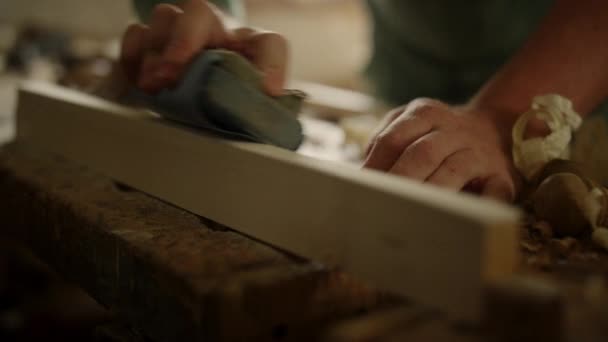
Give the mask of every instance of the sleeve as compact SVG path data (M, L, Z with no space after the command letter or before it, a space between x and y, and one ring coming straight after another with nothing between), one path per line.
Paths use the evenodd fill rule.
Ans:
M132 0L135 11L139 18L143 21L147 20L154 7L158 4L163 3L176 3L180 0ZM209 2L213 3L220 8L226 12L237 17L240 17L242 13L242 5L240 0L209 0Z

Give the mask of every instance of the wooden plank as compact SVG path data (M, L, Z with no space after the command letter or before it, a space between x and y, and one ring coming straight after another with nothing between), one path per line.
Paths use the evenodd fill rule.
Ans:
M21 89L19 97L17 139L69 158L120 181L185 209L306 257L339 266L381 288L400 293L464 319L478 320L481 310L483 288L487 283L511 275L517 263L517 211L505 205L443 190L385 174L313 159L271 146L221 140L183 127L179 127L142 111L137 111L55 86L28 83Z
M20 144L3 147L0 153L0 225L0 242L7 236L12 236L24 242L65 278L79 285L101 303L141 330L155 341L199 341L270 340L277 334L292 337L302 331L316 331L329 320L373 307L382 298L372 290L342 273L305 262L241 235L233 230L215 225L192 214L137 191L126 191L111 180L64 159Z

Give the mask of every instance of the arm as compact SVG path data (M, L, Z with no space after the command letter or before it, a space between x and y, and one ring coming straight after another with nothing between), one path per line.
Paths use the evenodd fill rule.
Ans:
M580 1L558 0L548 15L542 22L537 30L520 50L479 92L470 102L472 107L486 108L497 117L493 119L510 134L510 129L519 115L528 109L534 95L549 93L556 93L566 97L573 101L575 110L584 117L608 97L608 30L608 2L600 0L586 0ZM535 130L543 130L538 125Z
M478 93L469 103L463 106L450 106L430 99L418 99L388 115L387 123L371 144L364 166L405 176L456 190L475 188L481 194L507 200L513 199L518 191L519 179L511 158L511 128L520 114L527 110L533 97L545 93L558 93L571 99L576 109L584 116L608 96L608 47L605 43L608 37L608 22L604 19L608 10L608 2L599 0L572 1L558 0L536 31L525 44ZM546 128L538 122L531 127L531 135L541 135Z

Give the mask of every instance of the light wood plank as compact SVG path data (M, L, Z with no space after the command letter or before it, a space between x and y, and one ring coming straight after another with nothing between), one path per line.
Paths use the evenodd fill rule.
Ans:
M480 314L483 288L488 283L512 274L517 263L517 231L518 211L505 205L443 190L385 174L313 159L271 146L217 139L183 127L179 127L148 114L55 86L39 84L25 84L19 94L17 139L69 158L131 186L183 208L305 257L337 265L381 288L400 293L462 319L477 320Z

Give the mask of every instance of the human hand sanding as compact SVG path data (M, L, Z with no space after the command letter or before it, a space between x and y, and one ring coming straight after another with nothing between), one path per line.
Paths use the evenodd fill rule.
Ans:
M304 96L301 92L282 89L284 77L276 78L274 66L269 66L267 58L259 55L276 34L239 30L228 30L216 9L206 2L194 1L179 7L167 4L157 6L153 13L148 26L137 24L131 26L124 35L121 61L123 68L134 86L129 98L154 110L166 118L193 127L204 129L224 136L271 144L285 148L295 150L303 140L302 128L296 118ZM272 46L274 54L279 42ZM217 47L230 48L238 53ZM249 61L239 54L250 57Z

